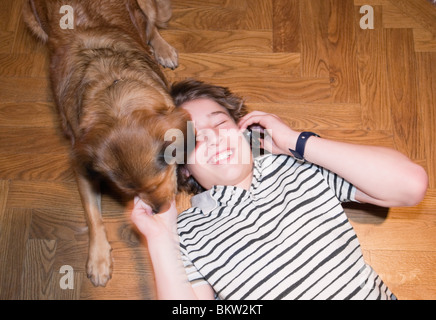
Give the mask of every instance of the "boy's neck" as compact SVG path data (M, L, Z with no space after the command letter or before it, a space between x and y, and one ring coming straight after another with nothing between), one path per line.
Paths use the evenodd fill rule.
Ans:
M250 190L252 182L253 176L253 171L250 171L250 174L240 182L236 184L236 187L239 187L248 190Z

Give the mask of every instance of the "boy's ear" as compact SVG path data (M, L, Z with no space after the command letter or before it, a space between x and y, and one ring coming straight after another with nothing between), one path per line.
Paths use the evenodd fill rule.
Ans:
M188 169L184 166L183 166L181 167L180 168L180 172L183 176L185 178L189 178L191 175Z

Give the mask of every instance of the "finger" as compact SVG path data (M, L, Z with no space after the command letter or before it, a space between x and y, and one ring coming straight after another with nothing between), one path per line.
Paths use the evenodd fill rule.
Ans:
M134 204L136 207L136 204L140 201L142 200L137 196L135 196L134 199Z
M131 213L131 219L143 219L153 215L153 212L151 207L140 199L135 197L134 202L134 207Z
M238 124L240 131L244 131L248 127L251 125L256 124L261 124L261 120L264 118L265 114L250 114L250 116L242 118L240 122Z
M266 113L259 111L254 111L252 112L251 112L242 117L239 121L239 123L243 123L244 122L248 119L253 117L256 116L266 115Z

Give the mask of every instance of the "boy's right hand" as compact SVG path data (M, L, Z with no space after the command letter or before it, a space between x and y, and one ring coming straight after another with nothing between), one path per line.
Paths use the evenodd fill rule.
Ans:
M163 237L173 236L177 234L176 224L177 226L177 210L175 200L171 201L171 205L168 211L158 214L154 214L151 207L140 199L139 197L135 197L133 209L131 213L131 220L140 232L146 237L147 241L154 240Z

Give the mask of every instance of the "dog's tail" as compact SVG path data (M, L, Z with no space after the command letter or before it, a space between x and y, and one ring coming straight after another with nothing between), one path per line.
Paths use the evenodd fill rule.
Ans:
M41 16L38 9L40 9L38 5L41 4L36 0L25 0L23 8L23 16L24 20L28 26L32 31L39 39L45 43L48 39L47 33L44 29L44 21L41 20L40 16Z

